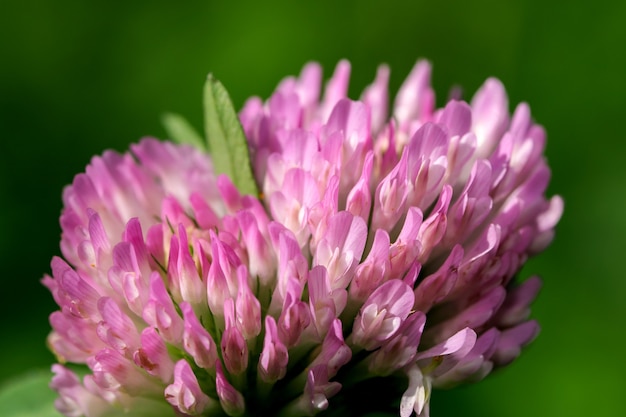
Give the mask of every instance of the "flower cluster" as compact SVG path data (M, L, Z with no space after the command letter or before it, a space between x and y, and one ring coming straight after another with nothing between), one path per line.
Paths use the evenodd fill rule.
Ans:
M267 102L252 97L239 115L248 143L252 169L261 194L243 196L226 175L215 175L210 157L196 148L145 138L127 153L107 152L93 160L64 192L61 250L64 258L52 259L52 275L43 279L61 309L51 314L50 346L61 363L85 364L89 371L81 379L71 368L57 363L51 386L59 393L56 408L67 416L101 417L113 411L151 410L148 415L263 415L308 416L332 407L351 389L371 378L404 378L399 414L426 416L431 389L483 378L495 368L510 363L537 334L537 323L528 319L530 305L541 285L536 276L518 284L514 278L526 259L549 245L562 211L562 199L544 197L550 174L543 156L545 130L532 122L528 106L521 103L510 117L505 90L499 80L488 79L469 103L453 100L438 110L430 83L430 64L421 60L402 85L388 115L388 68L383 65L358 102L346 99L350 65L341 61L320 97L322 77L318 64L308 64L298 78L286 78Z

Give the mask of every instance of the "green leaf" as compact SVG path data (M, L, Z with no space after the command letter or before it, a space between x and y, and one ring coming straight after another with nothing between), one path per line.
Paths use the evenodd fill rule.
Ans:
M54 400L58 395L48 387L53 374L49 371L36 371L30 372L5 383L0 390L0 416L5 417L57 417L62 416L54 409Z
M167 113L162 116L162 122L169 137L178 143L191 145L203 151L207 151L206 143L200 134L198 134L185 118L177 114L171 113Z
M258 190L252 170L247 143L244 133L231 100L224 86L209 73L204 91L205 130L212 159L216 173L227 175L242 194L247 194L258 196Z

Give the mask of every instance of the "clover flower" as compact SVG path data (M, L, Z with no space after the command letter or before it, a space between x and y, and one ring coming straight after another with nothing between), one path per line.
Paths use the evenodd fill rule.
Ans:
M238 116L248 142L249 161L259 193L245 194L230 177L214 171L221 154L210 155L195 147L145 138L124 154L109 152L93 158L85 173L77 175L63 195L61 257L52 259L52 274L43 280L61 309L49 316L53 331L47 341L61 363L53 366L52 388L59 392L56 407L63 415L95 417L127 412L131 415L267 415L306 416L337 407L349 407L349 392L369 380L402 380L399 415L428 416L431 389L480 380L495 368L511 363L538 332L537 322L528 319L530 305L541 285L537 276L520 283L514 278L528 257L542 251L551 241L562 210L562 199L544 197L550 174L543 155L545 132L532 121L527 104L519 104L510 117L506 93L498 79L488 79L469 103L453 99L437 110L427 61L418 62L399 91L389 113L387 84L390 70L383 65L358 102L346 99L350 65L340 61L320 100L322 76L318 64L308 64L298 78L286 78L267 102L250 98ZM88 366L82 379L66 362ZM248 166L234 166L235 174Z

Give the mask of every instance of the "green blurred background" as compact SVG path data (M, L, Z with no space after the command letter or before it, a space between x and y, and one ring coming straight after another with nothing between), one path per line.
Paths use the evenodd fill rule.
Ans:
M377 63L386 62L392 67L391 91L395 91L418 57L427 57L434 65L434 82L440 105L452 85L462 85L468 98L488 76L496 76L505 83L512 104L529 101L536 120L547 128L549 136L547 155L554 173L550 192L563 194L567 207L552 248L527 266L524 276L537 271L544 277L544 288L534 307L534 315L542 324L542 334L515 364L477 385L433 394L433 416L626 416L626 390L624 261L626 162L624 127L626 107L626 2L598 0L592 2L504 1L315 1L255 2L145 1L2 1L0 7L0 257L0 384L30 368L47 368L53 359L43 344L49 328L46 317L56 307L39 281L58 249L61 190L92 158L108 147L121 151L144 135L164 136L159 115L168 110L186 115L197 126L201 126L201 88L209 70L225 83L239 109L249 95L268 96L282 76L298 73L305 61L320 60L329 75L338 59L347 58L353 63L351 94L354 98L374 76Z

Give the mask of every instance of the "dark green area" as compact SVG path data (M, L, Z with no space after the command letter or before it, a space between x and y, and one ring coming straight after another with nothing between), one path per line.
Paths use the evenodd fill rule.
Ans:
M434 84L441 104L450 86L461 85L469 97L488 76L498 76L507 87L511 103L529 102L536 120L547 128L549 137L547 153L554 175L551 190L563 195L567 206L554 245L525 269L524 275L540 272L545 285L532 313L542 324L542 334L515 364L479 384L433 395L432 416L625 416L626 364L623 358L626 280L622 278L626 228L626 146L623 114L626 108L626 2L600 0L592 2L500 1L309 1L221 2L138 0L130 2L4 0L0 6L0 262L2 266L0 314L0 383L33 368L47 368L53 359L43 344L49 328L46 317L55 308L50 296L39 282L53 255L58 254L61 190L92 158L107 148L122 150L144 135L165 136L159 120L169 110L186 116L199 132L202 126L202 87L210 71L226 85L238 109L249 95L268 96L282 76L296 74L307 60L319 60L329 75L338 59L347 58L353 63L351 94L354 98L374 76L377 63L387 62L392 68L391 89L395 91L418 57L427 57L434 63Z

